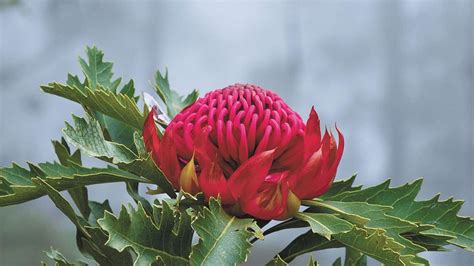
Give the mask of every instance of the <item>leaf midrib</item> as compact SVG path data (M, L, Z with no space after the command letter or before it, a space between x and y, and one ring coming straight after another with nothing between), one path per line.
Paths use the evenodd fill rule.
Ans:
M235 218L233 215L232 217L221 232L219 236L217 237L212 246L206 254L201 263L202 266L204 263L205 262L216 247L218 242L219 242L228 230L235 219Z

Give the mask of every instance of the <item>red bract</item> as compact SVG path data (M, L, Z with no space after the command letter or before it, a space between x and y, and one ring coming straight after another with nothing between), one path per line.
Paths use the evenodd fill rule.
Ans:
M211 197L220 197L224 206L234 214L247 214L260 219L285 219L294 215L298 211L301 199L310 199L324 194L332 183L342 156L344 147L344 137L337 128L339 142L338 146L333 135L327 131L321 138L320 122L316 111L312 108L306 124L277 94L254 85L238 84L210 92L177 114L167 127L161 141L158 136L152 112L147 117L144 128L143 135L147 150L151 152L154 160L175 188L194 194L202 191L208 200Z

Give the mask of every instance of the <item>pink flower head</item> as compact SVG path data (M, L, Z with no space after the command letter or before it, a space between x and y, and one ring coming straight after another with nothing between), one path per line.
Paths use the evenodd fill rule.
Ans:
M338 128L339 142L337 146L334 136L328 131L321 137L320 122L316 111L312 108L306 124L277 94L254 85L237 84L210 92L180 112L168 125L162 138L158 137L152 110L146 119L143 134L147 150L152 153L153 159L176 189L181 189L194 194L202 191L207 199L211 197L220 197L224 206L234 213L246 214L261 219L285 219L294 215L300 206L300 200L318 197L327 191L334 179L344 148L344 138Z

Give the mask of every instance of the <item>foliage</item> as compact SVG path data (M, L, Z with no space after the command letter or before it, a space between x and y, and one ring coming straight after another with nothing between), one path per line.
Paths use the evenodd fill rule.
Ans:
M263 240L265 235L291 228L309 228L306 232L297 236L267 264L270 265L287 265L300 255L330 248L345 248L345 258L336 258L334 265L367 265L368 256L386 265L429 265L428 261L418 255L427 251L443 251L445 246L452 245L474 252L474 222L472 218L457 216L463 202L450 198L441 202L438 195L428 200L415 200L422 186L422 179L397 187L390 187L390 180L371 187L353 186L355 177L335 182L327 193L319 198L303 201L305 208L294 217L268 228L263 233L258 225L265 226L267 222L230 215L218 199L210 198L207 203L202 194L193 196L181 191L177 195L163 173L145 150L141 132L148 107L140 107L133 80L121 86L122 78L113 78L112 63L104 61L102 52L95 47L86 49L87 59L78 59L85 78L69 74L66 84L54 82L41 87L43 91L77 102L83 106L85 114L72 117L72 123L66 123L61 141L52 142L58 161L35 164L29 162L25 168L15 163L10 167L0 168L0 206L15 205L47 195L55 205L77 228L76 243L83 255L101 265L233 265L246 262L254 241ZM122 206L118 214L114 214L107 200L101 203L89 200L87 186L110 182L123 182L135 205ZM197 90L184 97L170 88L167 70L163 76L158 70L155 77L155 89L171 118L198 98ZM53 248L45 254L57 265L85 265L84 261L72 262ZM143 185L157 185L157 189L149 189L149 194L167 193L170 198L151 202L141 195L138 188ZM107 163L105 167L87 167L82 165L82 155L93 157ZM75 207L62 195L60 191L67 191ZM319 265L312 256L307 265ZM70 150L68 143L76 147L75 151ZM199 240L193 244L193 236L197 236Z

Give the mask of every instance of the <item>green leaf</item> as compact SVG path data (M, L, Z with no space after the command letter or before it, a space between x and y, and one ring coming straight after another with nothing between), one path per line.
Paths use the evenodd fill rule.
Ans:
M6 187L5 189L0 188L3 194L0 194L0 206L4 206L16 204L28 201L45 195L45 191L37 187L32 180L34 178L40 178L59 191L95 184L114 182L132 181L137 182L149 182L148 180L137 176L122 170L111 167L103 168L87 168L74 164L68 167L67 167L56 162L52 163L41 163L37 166L30 164L30 171L15 164L8 168L0 168L0 178L4 183Z
M112 213L112 211L108 200L105 200L105 201L101 203L93 201L89 201L88 204L89 208L91 211L87 219L88 219L89 226L90 225L98 227L97 220L98 220L104 217L106 211L110 213Z
M138 96L135 96L135 88L133 79L131 79L128 83L124 85L125 86L121 89L120 93L126 95L131 98L132 98L137 102L139 98Z
M113 81L112 80L113 73L112 72L113 63L109 62L104 62L103 57L104 55L102 51L93 46L94 47L87 47L86 52L88 59L87 63L83 58L79 57L79 62L82 68L82 70L87 79L87 83L91 89L95 90L99 84L111 91L115 92L117 88L121 81L121 77Z
M307 213L301 212L296 215L296 218L307 222L310 226L313 232L318 234L330 240L332 235L340 233L348 232L352 229L353 225L345 220L339 218L332 214L318 213Z
M116 119L131 127L141 131L142 130L145 118L144 114L140 111L135 101L135 99L130 97L125 94L116 94L112 91L106 90L99 85L99 89L93 90L87 87L83 89L58 83L49 83L51 84L41 86L41 88L44 92L56 95L70 100L79 103L85 107Z
M87 264L82 262L72 263L71 263L57 250L56 250L51 247L51 250L45 252L48 257L55 261L55 265L58 266L86 266Z
M129 265L133 261L127 252L119 252L104 245L108 237L97 227L90 226L85 219L76 215L73 209L66 199L63 198L58 191L41 179L36 178L32 180L40 187L45 190L58 209L59 209L75 224L78 231L76 236L79 249L84 253L91 256L101 265Z
M340 257L338 258L334 261L332 265L335 266L342 266L342 260Z
M327 199L346 191L355 191L359 190L363 187L362 186L358 186L354 187L352 186L358 174L354 174L349 178L345 180L343 180L335 181L331 186L327 192L323 194L320 198L323 199Z
M334 238L346 246L363 253L387 265L420 265L413 262L414 256L412 255L400 255L401 251L404 247L400 244L396 242L391 238L386 236L384 231L380 229L365 229L354 227L350 232L336 235L334 235Z
M77 150L72 156L70 153L70 149L64 139L62 137L61 142L57 141L52 141L55 151L59 160L62 165L66 166L70 166L70 161L76 164L81 165L81 157L80 150ZM68 190L68 192L81 213L84 217L88 217L90 210L88 206L88 192L86 187L75 187L77 188L72 188Z
M87 202L91 211L87 219L89 224L84 226L90 235L89 239L78 231L76 238L79 250L85 255L93 258L100 265L130 265L134 263L130 253L127 251L120 252L110 247L105 245L108 238L107 234L101 229L99 227L97 220L103 218L105 214L105 211L112 212L107 200L102 203L91 201Z
M334 239L330 240L319 235L314 233L310 230L296 238L279 253L279 255L282 259L288 263L295 259L295 258L299 256L310 252L332 248L337 248L342 247L342 244L335 240Z
M360 252L354 249L347 247L346 250L345 260L344 265L347 266L367 266L367 256L364 255Z
M401 252L403 254L416 254L427 250L423 248L423 247L415 244L400 235L403 233L420 230L416 224L385 214L393 208L389 206L376 205L363 202L349 202L327 201L304 201L311 205L326 208L337 213L342 217L365 228L380 229L386 231L386 235L392 238L397 242L403 245L404 247ZM416 257L417 262L426 261L420 257Z
M85 119L73 115L74 127L66 122L66 126L63 130L66 140L90 156L107 160L115 164L120 163L131 163L137 156L132 151L123 145L105 140L103 133L97 120L91 117L89 118L89 122Z
M43 180L39 178L32 178L33 182L45 191L45 192L50 198L54 203L58 209L62 211L71 221L83 235L90 238L90 235L84 227L86 223L83 219L81 219L75 214L74 210L67 200L62 197L56 189L55 189Z
M63 132L67 140L88 155L116 164L121 168L148 179L157 184L171 197L175 197L173 188L162 172L155 164L150 155L146 154L146 158L140 157L123 145L105 140L98 123L94 118L89 118L89 121L79 117L73 116L75 127L67 124ZM135 142L143 142L141 138L135 137Z
M140 202L149 216L150 215L153 213L152 207L148 200L147 200L140 195L138 189L139 191L139 183L137 182L127 182L126 187L127 185L127 191L128 193L137 204Z
M390 180L376 186L371 187L358 191L348 191L335 196L330 200L339 201L360 201L392 207L393 209L387 212L388 215L395 217L430 228L433 228L421 232L421 234L449 238L446 244L452 244L470 251L474 251L474 219L467 217L460 217L457 215L463 203L462 201L458 201L451 199L444 201L439 201L439 194L430 200L420 201L416 201L415 199L422 185L422 178L410 183L406 184L400 187L390 188Z
M164 202L159 217L160 221L154 221L151 217L147 215L141 203L139 203L137 209L130 208L128 211L123 206L118 217L106 212L104 217L98 221L101 228L108 232L109 238L106 244L111 247L119 251L129 248L135 252L137 256L134 265L150 265L154 262L158 262L165 265L188 265L192 236L192 230L190 224L190 218L184 211L175 216L172 210L168 204Z
M168 71L166 70L164 77L158 70L155 75L155 80L156 84L155 87L156 91L167 107L167 111L170 118L172 118L183 109L187 106L195 102L199 95L197 90L195 90L184 99L175 91L170 89L168 77Z
M193 247L190 259L192 265L232 265L246 261L251 245L248 238L254 237L262 237L261 232L256 223L253 219L241 219L228 215L222 208L218 200L212 198L209 202L209 208L204 208L203 210L193 222L192 226L200 238L199 243Z

